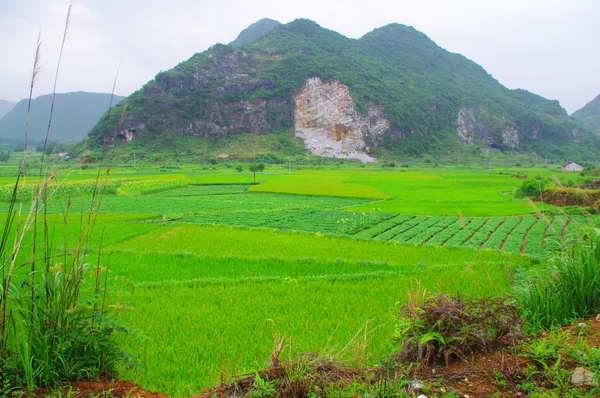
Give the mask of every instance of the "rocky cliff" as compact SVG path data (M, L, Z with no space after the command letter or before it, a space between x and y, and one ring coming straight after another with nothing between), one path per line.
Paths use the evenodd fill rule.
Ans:
M296 135L303 138L306 146L314 154L321 156L337 158L352 158L359 159L364 162L371 162L375 160L364 152L382 143L384 133L389 131L391 124L385 117L382 109L372 102L367 103L368 114L364 115L358 111L347 86L339 81L334 81L330 83L323 82L319 77L308 79L295 98L294 118Z
M113 113L94 128L85 144L91 147L105 142L118 143L160 135L183 135L217 139L242 133L263 134L274 131L294 130L312 152L324 156L357 158L372 162L367 152L373 147L382 146L397 154L417 155L452 151L458 144L487 145L503 150L535 151L544 156L559 156L567 148L584 156L600 148L600 141L583 130L580 123L570 118L559 104L523 90L510 90L501 85L480 66L460 55L451 53L439 47L424 34L404 25L393 24L374 30L358 40L350 39L307 20L297 20L264 32L259 29L256 38L236 48L219 44L190 58L173 69L160 74L127 99L127 106ZM578 141L585 143L579 151Z

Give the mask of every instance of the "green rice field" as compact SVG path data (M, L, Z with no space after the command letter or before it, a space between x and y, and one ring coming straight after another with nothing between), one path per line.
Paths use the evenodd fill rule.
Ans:
M118 316L138 332L122 338L122 348L133 356L138 366L123 368L123 377L150 389L182 397L265 365L277 335L290 338L294 352L334 352L349 360L361 358L374 363L393 349L390 340L398 307L407 301L407 292L423 289L433 292L461 293L476 296L501 294L510 288L512 269L537 266L586 225L600 223L596 217L550 215L529 201L513 199L512 193L521 182L507 173L452 169L393 172L372 167L335 170L292 170L269 168L258 176L227 170L179 170L174 173L152 170L113 169L106 182L92 239L94 250L102 246L101 261L110 270L111 302L122 310ZM54 197L47 205L50 235L73 242L79 231L71 226L89 202L93 171L75 171L65 184L56 183ZM0 211L6 213L10 196L10 177L1 177ZM23 194L30 194L26 183ZM56 181L66 177L62 171Z

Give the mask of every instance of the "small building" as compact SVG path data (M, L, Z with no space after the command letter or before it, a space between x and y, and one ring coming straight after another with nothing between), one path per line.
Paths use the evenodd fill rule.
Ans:
M64 159L68 158L68 153L66 152L61 152L57 154L60 159L66 158Z
M563 164L562 170L565 172L579 172L583 170L583 167L580 165L574 162L569 162L564 165Z
M24 150L24 153L35 153L37 152L37 148L28 148Z

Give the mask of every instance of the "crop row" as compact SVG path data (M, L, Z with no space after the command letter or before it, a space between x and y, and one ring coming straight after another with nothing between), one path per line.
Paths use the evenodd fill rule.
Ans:
M466 218L435 216L398 216L384 221L372 227L360 231L356 236L362 238L381 240L386 240L410 244L421 244L437 246L479 248L487 248L515 253L525 253L534 257L546 257L550 252L558 250L562 247L563 237L567 239L578 235L582 223L590 221L584 219L578 220L565 217L557 217L550 219L531 217L512 217Z
M412 218L377 236L373 239L380 240L389 240L400 234L404 233L406 231L419 225L430 217L423 216L416 216Z
M369 239L373 238L394 227L399 224L400 224L415 217L414 216L406 215L399 215L374 225L369 228L364 229L356 233L354 237L360 238Z
M364 213L352 213L336 210L322 210L300 209L298 210L265 211L221 212L202 213L184 217L180 222L208 225L254 227L267 228L286 231L297 231L343 235L351 234L394 216L389 214L376 212Z
M487 221L469 240L465 242L464 246L471 248L479 248L492 236L493 232L497 230L503 223L506 219L499 217L495 217L487 220Z

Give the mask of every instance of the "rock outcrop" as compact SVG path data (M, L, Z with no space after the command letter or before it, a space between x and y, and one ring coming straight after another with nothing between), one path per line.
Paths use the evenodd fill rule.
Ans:
M457 124L456 135L460 142L467 144L472 144L474 139L491 146L509 149L517 149L520 144L520 140L519 133L515 127L509 124L503 125L499 134L492 131L489 127L488 122L477 117L475 110L472 108L461 107L457 115L456 124ZM533 129L531 134L534 140L537 136L537 130Z
M519 137L518 131L512 126L504 126L502 130L502 143L509 148L514 149L518 147L520 142Z
M467 144L471 144L474 138L478 138L480 140L489 144L492 141L488 129L487 122L480 120L476 117L474 109L462 107L458 112L457 119L456 118L457 127L456 134L460 142Z
M384 133L390 130L391 124L385 117L383 110L371 101L367 103L368 116L360 113L355 104L347 86L337 80L330 83L323 82L320 78L313 77L308 79L295 97L295 103L294 118L296 135L304 139L305 145L315 155L337 158L351 158L358 159L364 162L376 161L365 152L381 143Z

